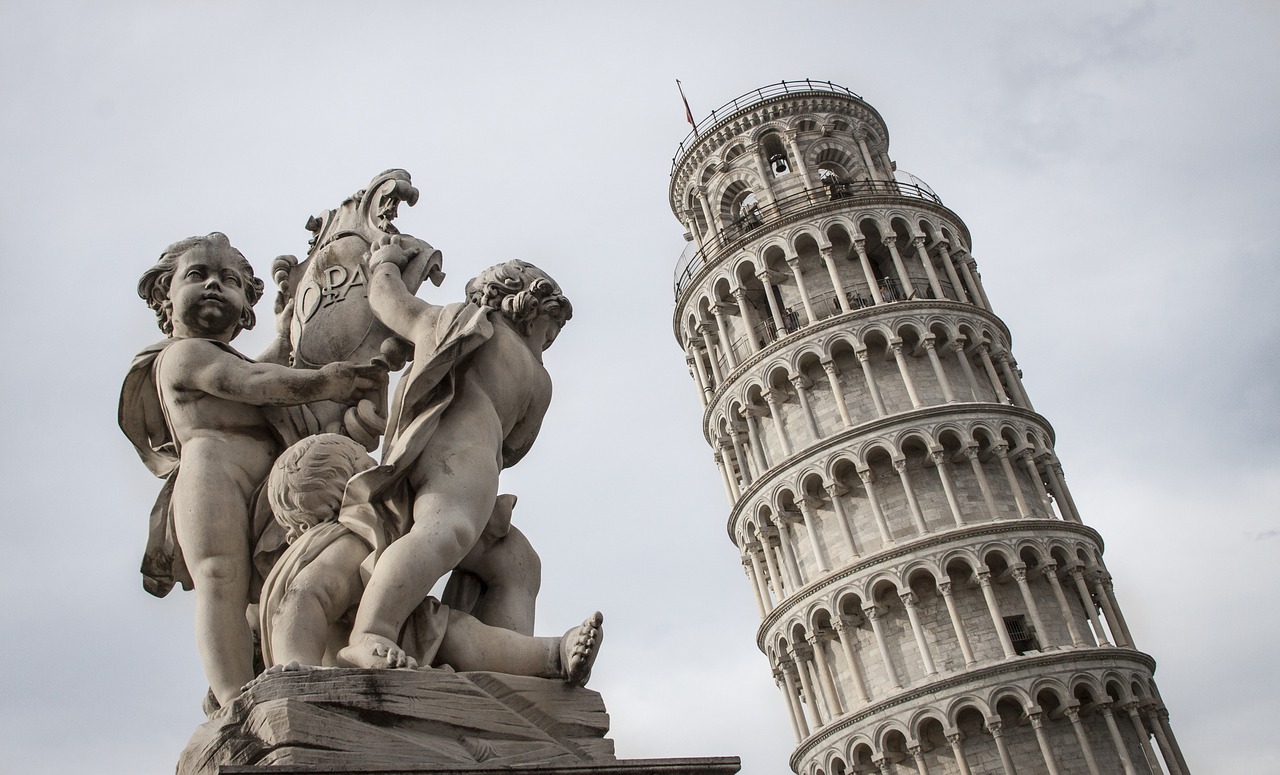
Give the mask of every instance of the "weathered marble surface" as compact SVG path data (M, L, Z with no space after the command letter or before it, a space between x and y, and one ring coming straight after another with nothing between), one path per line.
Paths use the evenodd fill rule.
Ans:
M224 765L291 765L367 771L395 767L553 767L616 762L612 741L606 737L610 721L599 693L553 680L488 673L455 673L437 670L321 669L265 675L195 732L178 763L178 775L213 775Z

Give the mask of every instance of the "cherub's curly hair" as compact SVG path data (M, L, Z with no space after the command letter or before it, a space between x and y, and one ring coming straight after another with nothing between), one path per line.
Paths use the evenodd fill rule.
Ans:
M291 543L310 527L336 519L347 482L355 474L373 467L375 463L360 444L348 437L332 433L324 433L304 438L290 447L273 464L267 483L267 497L276 520L286 531L287 540Z
M169 290L179 259L185 254L199 245L208 245L227 249L239 259L246 282L241 286L248 303L234 334L254 328L256 317L252 308L261 297L264 290L264 283L255 275L252 267L242 254L230 244L227 237L223 233L215 232L205 236L193 236L174 243L167 247L156 264L144 273L137 286L137 293L156 314L158 326L167 335L171 335L173 330L171 315L173 306L169 300Z
M572 305L552 278L536 266L520 260L512 260L486 269L466 284L465 289L467 300L479 306L499 310L523 335L528 333L530 323L540 316L548 316L562 324L572 318Z

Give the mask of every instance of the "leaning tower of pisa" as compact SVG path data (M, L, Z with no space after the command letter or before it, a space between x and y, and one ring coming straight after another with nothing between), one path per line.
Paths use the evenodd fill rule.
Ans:
M982 286L965 223L921 180L900 170L889 155L887 127L877 111L850 90L827 82L784 82L750 92L713 111L678 148L671 174L670 203L690 242L676 269L674 327L702 403L704 431L729 502L727 527L761 618L756 643L768 659L797 743L789 765L799 775L862 773L1188 773L1153 678L1154 660L1135 646L1102 557L1103 540L1076 509L1054 448L1054 430L1029 400L1009 335Z

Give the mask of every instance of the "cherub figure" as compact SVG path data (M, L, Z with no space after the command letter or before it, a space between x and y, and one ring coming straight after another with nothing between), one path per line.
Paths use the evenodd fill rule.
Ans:
M337 665L336 651L347 643L351 619L365 586L360 569L373 547L337 518L346 483L352 475L375 467L363 447L348 437L322 433L302 440L285 451L271 468L266 493L276 518L287 532L291 544L265 581L260 609L263 656L268 669ZM448 666L458 670L482 670L560 679L579 685L587 681L602 638L602 617L598 612L560 637L536 637L488 625L429 596L419 601L396 639L400 649L386 667ZM508 523L515 496L503 495L497 497L491 522Z
M405 622L438 581L468 556L494 512L500 470L521 460L535 440L551 398L551 381L541 358L572 314L572 306L551 277L526 262L512 261L489 268L466 284L467 302L440 307L411 295L400 274L421 249L409 238L382 238L371 248L369 301L378 320L415 346L414 366L398 386L390 413L383 465L355 476L348 486L341 518L354 526L369 524L368 510L383 510L403 522L400 537L384 549L371 535L375 563L355 618L349 644L338 656L347 664L359 667L394 667L405 663L405 655L396 642Z
M246 617L252 573L252 499L284 445L279 428L268 419L263 408L295 406L320 399L351 403L384 384L386 373L383 366L333 363L315 371L250 361L230 347L229 341L256 322L252 309L264 288L247 261L220 232L175 242L141 278L137 291L154 311L167 339L138 355L122 389L120 424L152 471L168 479L152 515L152 536L144 565L149 591L163 596L176 578L196 592L196 640L212 693L220 704L227 704L253 676L253 641Z

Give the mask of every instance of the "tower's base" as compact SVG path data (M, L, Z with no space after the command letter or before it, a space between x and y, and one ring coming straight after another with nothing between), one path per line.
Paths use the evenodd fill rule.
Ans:
M610 721L599 693L552 680L480 672L456 673L442 671L318 669L265 675L226 708L198 728L178 760L177 775L325 773L331 774L466 773L472 775L520 768L546 775L729 775L740 768L737 758L618 761L607 733Z

